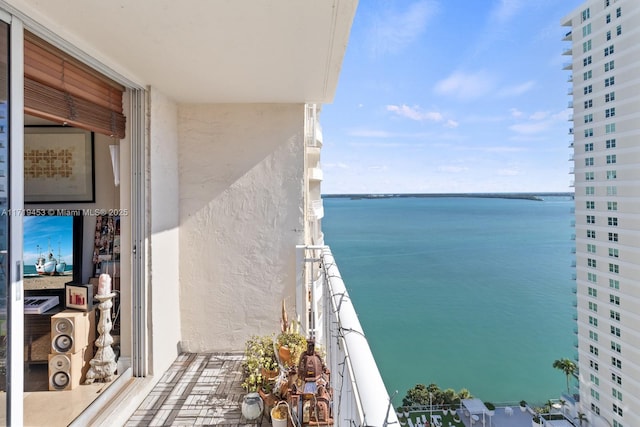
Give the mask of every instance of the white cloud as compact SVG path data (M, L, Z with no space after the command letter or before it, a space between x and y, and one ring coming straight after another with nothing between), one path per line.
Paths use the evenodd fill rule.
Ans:
M386 110L393 112L400 116L408 118L412 120L419 121L432 121L439 122L443 120L444 118L442 114L438 112L425 112L421 111L419 107L410 107L404 104L400 106L398 105L387 105Z
M381 11L379 16L375 17L371 27L370 40L372 52L377 55L382 54L399 52L412 43L425 31L428 20L437 10L437 4L431 1L423 0L411 4L406 10L400 11L386 9Z
M338 163L323 163L322 165L323 169L349 169L349 165L340 162Z
M462 166L454 166L450 165L448 166L440 166L436 169L440 172L453 173L458 173L465 172L469 170L469 168Z
M515 168L503 168L505 169L500 169L496 171L496 174L502 176L515 176L520 175L520 173L519 169Z
M510 111L512 117L517 118L523 117L524 113L521 111L515 108L511 108Z
M531 116L530 114L529 119L534 120L542 120L548 117L549 117L549 113L544 111L539 111L541 112L534 112Z
M457 128L459 125L460 124L456 121L449 119L445 124L444 126L448 128Z
M518 96L530 91L535 87L535 81L528 81L517 85L505 87L498 92L498 96L503 97L507 97Z
M501 23L508 21L515 16L518 12L524 5L522 0L500 0L495 8L492 10L491 15L492 18Z
M355 129L348 131L347 135L356 137L377 138L388 138L394 136L392 133L385 131L381 130L369 129Z
M522 123L513 125L508 128L515 132L523 134L533 134L542 132L550 128L552 121L540 121L532 123Z
M434 89L436 93L443 95L451 95L461 99L471 99L479 97L489 92L493 86L493 79L485 72L482 71L471 74L472 73L455 72L443 80L437 82Z

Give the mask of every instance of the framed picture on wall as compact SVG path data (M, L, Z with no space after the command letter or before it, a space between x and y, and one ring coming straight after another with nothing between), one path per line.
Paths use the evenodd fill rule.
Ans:
M94 136L92 132L70 127L56 126L29 126L25 128L24 143L24 157L25 203L44 203L95 202L94 173L94 156L93 152Z
M65 283L65 307L68 309L74 309L84 311L89 311L93 309L93 294L94 288L92 284L83 284Z

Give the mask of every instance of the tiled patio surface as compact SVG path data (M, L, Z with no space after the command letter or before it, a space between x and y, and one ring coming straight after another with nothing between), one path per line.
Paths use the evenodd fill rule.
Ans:
M242 353L213 353L209 354L181 354L126 423L126 427L141 426L222 426L229 427L250 426L254 427L271 426L266 417L255 421L248 421L241 416L241 400L246 393L241 386L241 365L243 357Z

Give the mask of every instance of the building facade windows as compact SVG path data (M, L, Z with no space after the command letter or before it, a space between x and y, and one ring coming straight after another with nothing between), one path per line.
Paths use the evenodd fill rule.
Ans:
M588 195L595 195L595 187L591 186L587 186L586 188L585 186L585 194Z
M610 211L617 211L618 209L618 202L612 201L608 201L607 204L607 209Z
M584 101L584 107L585 109L592 108L593 104L593 102L591 99L589 100Z
M615 164L617 161L617 155L613 154L614 155L607 155L606 158L606 163L609 164Z
M609 279L609 284L610 288L614 289L619 290L620 288L619 280L615 279Z
M609 263L609 272L617 274L619 274L619 265L617 264Z
M593 215L587 215L586 218L586 223L589 224L595 224L595 216Z
M595 201L586 201L586 208L587 210L591 210L595 209Z
M614 61L612 60L604 64L604 68L605 72L606 72L610 71L614 69Z
M618 306L620 305L620 297L612 294L610 294L610 303L611 303Z
M610 196L617 195L617 187L615 186L607 186L607 195Z
M584 130L584 136L585 138L589 137L593 137L594 133L593 132L593 128L589 128Z
M592 78L592 70L589 70L583 73L583 80L588 80Z
M585 152L589 152L594 150L594 144L592 143L587 143L583 146L585 147Z
M583 88L584 95L586 95L590 93L592 93L593 87L592 89L592 85L588 85Z
M596 238L596 234L595 230L587 230L587 238L591 238L594 239Z
M588 181L593 181L595 178L595 173L593 172L585 172L585 180Z
M609 257L616 258L620 257L619 256L619 250L616 248L609 248Z
M606 145L605 145L607 149L615 148L616 146L616 139L607 139L606 141Z
M618 218L616 217L608 217L607 220L608 225L611 226L618 226Z
M613 108L606 109L605 112L605 117L607 118L615 116L615 107L611 107Z
M584 123L589 123L593 121L593 114L589 113L591 114L588 114L584 115Z
M609 234L608 232L608 240L614 242L618 242L618 233L614 233L610 232Z
M615 100L615 92L611 92L607 94L605 94L605 102L607 103Z
M614 53L614 45L610 45L604 49L604 55L605 57L610 55ZM589 46L590 48L590 45Z
M605 127L605 133L607 134L614 133L616 129L616 124L614 123L610 123L612 124L606 124Z
M585 159L585 166L593 166L594 164L594 158L592 157L588 157L586 158Z
M605 79L604 84L605 82L605 87L609 87L614 85L615 83L615 78L613 75L612 77L606 78Z

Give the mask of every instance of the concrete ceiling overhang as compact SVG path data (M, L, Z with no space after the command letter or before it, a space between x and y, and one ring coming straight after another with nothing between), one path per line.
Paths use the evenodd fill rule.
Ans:
M0 4L16 10L131 81L156 88L175 101L183 103L211 103L264 102L273 103L332 102L358 0L3 0Z

